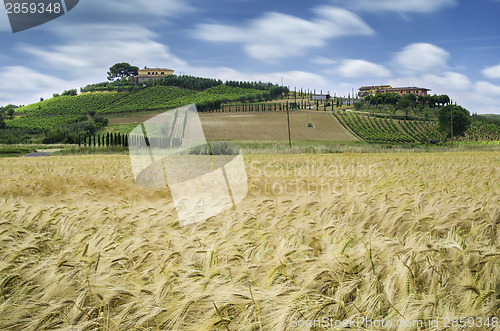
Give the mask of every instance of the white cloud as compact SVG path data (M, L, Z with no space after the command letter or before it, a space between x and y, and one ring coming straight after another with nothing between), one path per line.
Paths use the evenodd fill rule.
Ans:
M442 91L450 90L463 91L467 90L471 88L472 84L468 77L462 74L453 72L446 72L442 75L427 74L423 76L423 81L426 82L427 86L432 86Z
M409 74L415 73L436 72L442 72L448 68L447 62L450 55L446 50L431 44L425 43L416 43L407 46L400 52L395 55L394 60L397 65L398 65L401 72Z
M321 56L316 56L311 59L311 61L314 63L322 65L332 65L337 64L337 61L332 59Z
M482 74L488 78L493 79L500 79L500 63L499 65L488 67L482 70Z
M1 68L0 73L0 91L3 91L0 95L0 105L5 105L11 103L17 104L22 103L28 103L36 101L41 97L45 98L52 95L53 92L60 91L68 87L68 82L54 76L43 74L32 69L22 66L9 66ZM50 95L47 89L50 89Z
M482 95L490 97L500 97L500 86L487 82L483 81L478 81L474 86L474 91L479 94ZM499 102L499 100L498 99L496 102L497 106Z
M58 32L63 32L67 28L71 29L74 25L82 27L82 23L89 24L82 29L76 32L75 36L79 36L82 32L92 28L92 24L100 25L104 22L122 25L127 21L129 26L142 26L163 23L165 19L170 19L194 11L194 7L190 5L190 0L142 0L138 2L134 0L87 0L80 1L76 7L68 13L46 24L33 28L39 31ZM7 31L11 31L8 17L4 10L0 10L0 32Z
M71 12L57 20L60 23L69 26L74 23L78 24L83 22L90 23L100 23L104 22L122 24L127 21L131 25L139 25L141 26L160 23L166 18L173 18L178 16L195 10L190 4L191 0L141 0L140 2L133 0L86 0L80 2Z
M375 32L356 15L344 9L327 6L321 6L313 10L317 16L312 20L306 20L298 17L275 12L266 13L261 17L250 22L244 27L216 24L201 24L192 32L193 36L202 40L216 42L231 42L243 44L243 48L250 57L262 60L273 60L306 53L308 49L325 46L327 40L352 35L371 35Z
M108 0L104 1L100 0L85 0L94 10L98 8L101 10L106 10L112 13L119 14L148 15L154 15L171 17L180 13L188 11L192 9L186 0L142 0L138 2L134 0Z
M364 60L356 59L347 59L342 61L341 65L338 69L338 73L342 76L346 78L366 78L387 77L391 76L391 72L387 69L381 65L370 62Z
M76 25L60 32L61 36L67 38L68 42L62 45L48 46L35 46L23 45L18 47L20 51L33 55L38 61L47 65L55 71L59 70L67 73L67 68L72 68L70 74L75 77L100 74L101 80L105 80L106 72L111 65L118 62L127 62L139 66L163 66L175 68L185 66L185 62L171 53L168 47L151 39L157 35L147 29L134 26L100 25L90 26L85 25L85 35L80 35L76 33L82 26Z
M64 81L53 76L42 74L29 68L21 66L10 66L6 67L3 67L0 73L0 90L6 91L29 90L43 90L46 86L63 84Z
M337 0L336 2L354 10L367 11L374 12L391 11L403 13L413 12L420 13L425 13L434 12L444 8L458 6L458 0L379 0L375 1L371 0Z
M186 62L174 55L167 46L154 40L158 36L148 29L134 25L103 24L95 25L80 23L60 29L55 29L54 33L64 41L60 44L36 46L26 44L18 44L15 49L25 58L29 54L37 62L23 67L14 67L0 68L1 80L9 84L0 88L4 92L0 99L0 104L13 103L29 103L38 101L39 97L49 98L53 93L73 88L79 88L90 83L105 81L109 67L118 62L127 62L139 66L161 66L170 67L178 72L187 66Z
M411 76L403 76L390 80L390 83L394 86L416 86L428 88L432 90L430 93L434 94L444 94L457 96L471 90L473 86L473 84L469 78L461 73L451 72L446 72L440 75L432 74L426 74Z
M187 67L188 72L203 77L210 77L223 80L256 81L270 82L272 83L281 85L281 81L286 86L301 88L322 88L328 86L328 81L322 76L314 73L302 71L289 71L269 73L262 73L256 72L250 73L242 72L226 67Z

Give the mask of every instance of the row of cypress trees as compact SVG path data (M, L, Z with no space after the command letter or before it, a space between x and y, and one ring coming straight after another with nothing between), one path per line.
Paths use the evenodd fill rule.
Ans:
M113 146L122 147L128 147L128 134L114 133L109 133L109 132L105 135L80 135L78 139L78 146L103 147L109 147Z

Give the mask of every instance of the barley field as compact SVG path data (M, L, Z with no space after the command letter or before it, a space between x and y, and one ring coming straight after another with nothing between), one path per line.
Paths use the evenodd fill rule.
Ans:
M128 156L82 156L0 159L0 330L255 330L388 329L392 330L497 329L500 309L500 156L497 152L399 153L312 155L245 155L250 193L238 206L204 222L183 227L177 220L174 205L167 189L145 189L135 185ZM362 325L335 327L333 322L364 318ZM474 323L462 328L453 326L453 317ZM390 328L369 324L369 320L391 322ZM439 327L428 324L439 317Z

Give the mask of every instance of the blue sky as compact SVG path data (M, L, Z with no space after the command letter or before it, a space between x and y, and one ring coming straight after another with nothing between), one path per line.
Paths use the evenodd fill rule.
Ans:
M472 112L500 114L500 0L327 0L321 1L203 0L82 0L74 9L62 17L36 28L13 34L4 10L0 14L0 105L32 103L67 89L82 87L89 83L105 81L108 68L116 62L128 62L139 67L149 66L170 68L179 73L230 80L258 80L284 84L291 87L317 89L344 96L363 85L386 83L396 86L420 86L432 89L431 93L446 94Z

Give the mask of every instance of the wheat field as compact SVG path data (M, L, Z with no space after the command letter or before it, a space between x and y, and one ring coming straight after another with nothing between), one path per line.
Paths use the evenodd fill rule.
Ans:
M465 152L461 153L419 153L304 155L253 155L245 157L250 190L247 198L238 206L204 222L184 227L177 220L173 203L168 191L140 188L134 182L128 156L82 156L0 159L0 330L308 330L335 329L330 325L308 325L307 321L340 321L365 317L367 322L356 329L384 329L367 323L369 319L391 321L427 321L447 317L489 319L489 325L475 326L467 329L492 330L497 326L492 321L500 316L500 154L493 152ZM433 328L414 324L401 325L393 324L390 330L445 329L445 324Z

